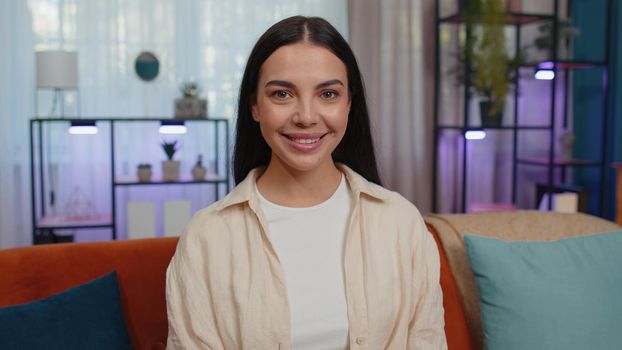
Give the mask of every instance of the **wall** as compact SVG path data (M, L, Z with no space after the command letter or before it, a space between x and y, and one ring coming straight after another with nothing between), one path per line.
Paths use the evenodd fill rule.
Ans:
M604 70L599 69L578 71L574 73L573 99L575 132L574 157L582 159L600 159L601 155L600 141L606 132L607 141L606 148L606 161L622 160L622 108L620 99L622 75L622 44L620 43L622 26L619 21L622 16L622 3L614 0L610 33L610 68L608 73L609 91L609 101L607 115L608 126L605 132L598 118L604 113L603 96L600 92ZM582 32L574 42L574 59L583 59L602 60L605 56L605 32L606 0L595 0L591 1L574 1L572 11L574 23ZM586 188L592 193L597 193L601 180L598 172L592 169L576 169L574 173L575 184ZM606 169L605 188L604 216L610 219L614 218L615 172L608 165ZM599 214L599 195L590 195L589 212L593 214Z

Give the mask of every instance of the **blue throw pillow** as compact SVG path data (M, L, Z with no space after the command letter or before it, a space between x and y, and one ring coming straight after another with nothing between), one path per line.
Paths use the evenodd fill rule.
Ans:
M550 242L536 241L517 241L511 242L471 235L464 236L468 259L475 276L480 303L485 349L501 349L505 350L524 349L622 349L622 231L570 238Z
M0 349L18 349L22 350L29 349L132 349L122 315L119 290L116 277L116 271L104 276L41 300L35 301L30 303L0 308Z

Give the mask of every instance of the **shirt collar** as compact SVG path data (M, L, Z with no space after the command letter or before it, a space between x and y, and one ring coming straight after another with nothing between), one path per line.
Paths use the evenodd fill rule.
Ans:
M264 167L259 167L250 171L246 178L240 183L224 198L217 204L216 210L221 210L236 205L257 200L256 195L256 181L263 171ZM367 195L373 198L383 201L388 198L388 192L380 186L370 182L347 166L341 163L336 163L339 170L344 174L356 201L363 194Z

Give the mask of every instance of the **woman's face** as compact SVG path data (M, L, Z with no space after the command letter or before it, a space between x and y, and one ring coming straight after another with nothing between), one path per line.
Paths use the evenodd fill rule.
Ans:
M306 42L283 46L276 50L262 65L259 76L256 100L252 107L253 119L259 123L262 135L272 151L271 163L276 162L291 170L309 171L333 165L331 155L343 137L346 129L350 104L346 66L339 58L326 48Z

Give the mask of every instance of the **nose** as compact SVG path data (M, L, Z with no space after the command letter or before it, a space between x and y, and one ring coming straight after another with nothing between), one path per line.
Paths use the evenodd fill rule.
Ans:
M297 126L302 127L307 127L312 126L318 123L319 116L316 110L313 105L310 101L300 101L297 105L296 110L293 116L292 120Z

